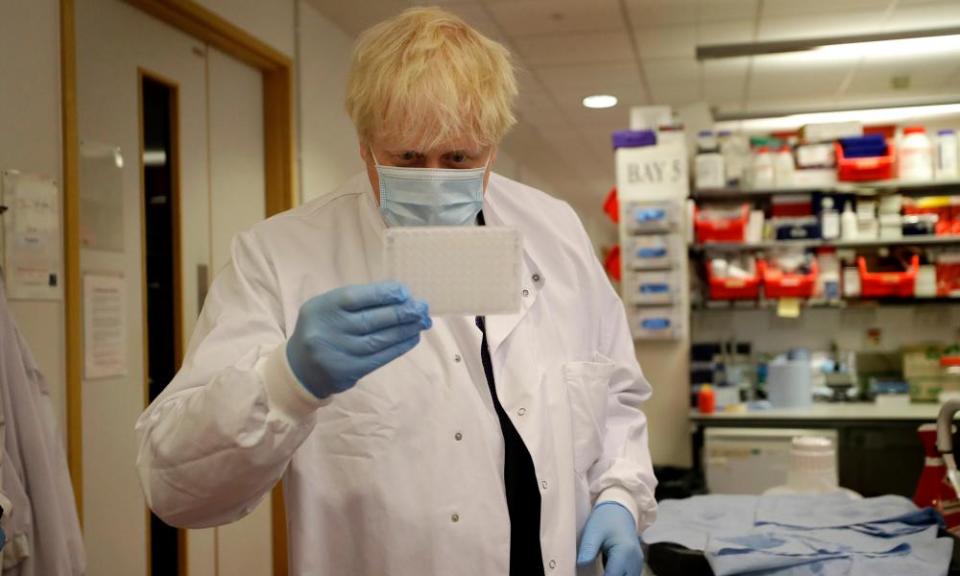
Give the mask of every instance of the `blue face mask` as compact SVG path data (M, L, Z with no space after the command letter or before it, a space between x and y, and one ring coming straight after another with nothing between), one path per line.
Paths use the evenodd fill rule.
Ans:
M473 225L483 205L484 178L487 166L471 169L446 169L381 166L374 157L379 178L380 198L380 211L388 226L458 226Z

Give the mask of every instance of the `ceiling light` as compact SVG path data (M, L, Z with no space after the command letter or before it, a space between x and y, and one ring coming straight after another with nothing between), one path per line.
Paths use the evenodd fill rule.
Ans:
M697 59L702 60L790 53L798 53L816 59L869 56L874 57L896 57L925 55L951 52L960 50L960 27L893 32L846 36L815 38L720 45L697 46L696 51Z
M950 103L946 104L908 105L881 108L813 111L791 113L787 112L774 113L726 114L717 114L716 130L736 130L748 133L763 133L792 131L808 124L832 122L859 122L866 126L898 123L956 116L960 116L960 104Z
M865 56L881 58L925 56L960 51L960 34L955 35L914 38L910 38L826 45L815 48L811 51L819 56L832 57L861 57Z
M582 101L583 106L593 109L599 109L610 108L614 106L618 103L618 99L615 96L606 94L600 94L598 95L593 95L585 97Z

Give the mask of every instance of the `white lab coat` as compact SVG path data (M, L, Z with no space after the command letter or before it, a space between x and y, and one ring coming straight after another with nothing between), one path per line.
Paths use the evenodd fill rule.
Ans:
M5 515L2 524L8 539L3 555L2 572L4 576L80 576L85 570L85 553L64 449L47 383L11 315L7 304L5 287L0 281L0 406L4 430L2 447L3 453L2 478Z
M502 476L502 438L478 377L480 334L464 332L465 318L438 319L413 351L362 379L353 389L318 402L292 377L283 346L293 331L302 302L339 286L381 280L383 225L367 176L360 174L330 194L261 223L234 238L231 261L213 283L183 365L175 379L141 416L136 427L140 443L138 466L143 488L151 508L171 525L205 527L232 522L250 512L282 476L285 483L291 572L298 575L429 576L508 574L509 522ZM483 203L487 224L519 227L524 239L522 311L486 319L499 399L532 454L542 494L541 544L547 575L574 575L577 538L595 501L619 501L632 512L641 531L655 520L654 478L648 452L646 418L638 406L651 394L636 359L623 307L597 260L581 223L568 205L531 188L493 174Z

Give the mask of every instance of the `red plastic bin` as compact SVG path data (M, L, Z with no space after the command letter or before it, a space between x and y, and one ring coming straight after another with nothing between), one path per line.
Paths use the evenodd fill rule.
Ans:
M710 300L757 300L759 296L759 290L761 278L759 264L753 277L747 278L719 277L713 275L709 263L707 265L707 276L709 288Z
M810 270L807 274L785 273L778 269L770 266L764 261L757 262L762 276L765 289L765 297L769 299L792 298L811 298L814 294L819 271L816 259L810 263Z
M858 258L858 264L861 283L861 296L866 297L913 297L915 292L915 282L919 269L919 255L914 255L908 270L901 272L868 272L866 265L866 260L862 256Z
M895 146L888 141L886 155L878 157L846 158L843 152L843 148L839 143L835 143L838 175L838 181L867 181L892 179L895 175Z
M738 216L725 219L709 219L704 217L698 206L694 211L694 224L697 240L701 244L721 242L744 242L750 209L749 204L744 204L738 208Z

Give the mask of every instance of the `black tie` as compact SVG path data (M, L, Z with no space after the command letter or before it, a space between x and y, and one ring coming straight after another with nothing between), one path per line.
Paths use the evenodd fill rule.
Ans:
M503 408L498 398L485 327L485 317L477 316L476 323L482 334L481 357L485 375L503 436L505 456L504 463L504 484L511 528L510 543L510 576L544 576L540 538L541 499L537 477L532 458L521 437ZM484 225L482 212L478 218L478 225Z

